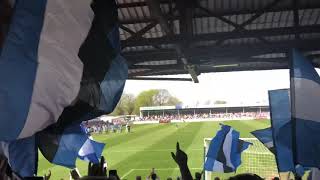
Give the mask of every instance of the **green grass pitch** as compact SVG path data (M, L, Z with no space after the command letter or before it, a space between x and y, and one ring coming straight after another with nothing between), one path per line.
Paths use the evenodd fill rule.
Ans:
M134 180L137 175L141 175L144 180L150 172L151 168L155 168L157 173L162 180L168 177L177 177L179 173L178 167L172 159L170 152L175 152L176 141L180 141L180 147L189 155L188 162L189 166L193 174L202 170L203 166L203 157L204 151L203 138L213 137L219 129L219 122L198 122L196 123L179 123L177 128L175 124L133 125L131 133L112 133L97 135L93 136L96 141L107 143L103 154L106 158L108 163L108 169L117 169L119 176L123 179ZM252 120L250 121L225 121L224 124L229 125L240 132L241 137L246 138L254 137L249 133L254 130L265 128L270 126L270 120ZM51 170L52 174L52 179L56 180L65 179L69 179L69 170L65 168L51 164L40 155L39 158L39 169L38 174L42 175ZM81 174L85 175L87 171L87 163L82 161L78 161L77 166Z

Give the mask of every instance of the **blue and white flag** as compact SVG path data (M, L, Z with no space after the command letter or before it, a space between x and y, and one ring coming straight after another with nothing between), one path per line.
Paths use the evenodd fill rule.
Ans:
M21 139L9 142L0 142L0 154L5 156L7 158L9 166L11 167L12 171L18 174L22 177L32 177L36 174L37 174L38 149L37 149L34 136L23 139Z
M88 138L85 142L80 149L78 153L78 157L83 160L86 161L96 164L100 162L100 158L104 148L105 144L97 142L93 140L92 136L90 136L86 129L82 124L81 127L81 128L84 133L88 136Z
M273 153L275 153L274 147L274 143L272 135L272 129L270 128L264 128L266 129L262 129L251 132L260 142L264 144L264 146L265 146Z
M290 104L289 93L288 89L283 89L281 90L275 90L269 91L269 103L271 115L271 122L272 128L273 138L275 149L275 156L277 163L279 172L286 172L290 171L295 172L295 167L293 159L292 142L292 128L291 115Z
M102 1L86 1L70 0L66 1L46 0L29 1L25 0L18 0L12 5L14 11L5 40L1 50L0 61L0 122L7 125L0 127L0 141L20 139L31 136L58 121L65 121L70 124L75 121L87 120L102 114L112 112L121 95L127 75L128 68L120 53L120 44L118 28L117 7L114 0Z
M250 143L239 139L240 135L238 131L234 130L232 127L225 125L221 125L221 130L218 131L216 135L211 141L206 157L206 160L203 168L207 171L222 172L228 173L226 172L235 172L238 167L241 163L241 153L249 147Z
M123 91L126 80L128 76L128 67L126 61L121 55L120 36L119 32L117 6L115 0L111 0L105 1L101 0L92 2L91 7L94 13L92 24L85 40L79 50L79 56L84 65L84 71L81 83L80 91L76 101L65 109L59 118L58 122L67 123L81 122L89 120L105 114L111 113L114 109L119 101Z
M99 163L100 158L105 145L106 144L96 142L89 138L82 126L78 124L75 124L70 126L65 129L61 129L57 127L52 126L41 132L37 134L37 140L39 149L47 160L52 163L70 168L75 168L75 163L77 158L91 162L95 164Z
M296 50L293 50L292 55L292 61L290 71L290 83L291 107L293 126L293 149L294 161L306 167L315 167L320 168L320 112L318 108L320 107L320 78L312 64L311 61L306 58L300 53Z
M61 2L53 0L39 0L35 1L21 0L17 0L13 6L14 10L12 19L0 57L0 122L7 125L0 127L0 140L12 140L31 136L37 132L56 122L63 111L65 107L69 106L77 97L83 72L83 64L78 55L79 49L89 31L93 13L90 8L90 1L81 1L73 0Z

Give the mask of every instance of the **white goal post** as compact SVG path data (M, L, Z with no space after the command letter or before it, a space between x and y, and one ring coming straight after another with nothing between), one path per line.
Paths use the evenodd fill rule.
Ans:
M242 153L241 157L242 163L239 168L238 168L236 173L254 173L268 180L268 179L272 179L273 177L277 177L279 176L275 159L274 155L257 139L255 138L240 138L243 140L249 142L253 143L252 144L249 148ZM220 173L213 173L206 171L204 173L204 179L206 180L210 180L214 179L215 176L221 176L221 174L224 178L235 175L235 173L222 174ZM211 140L211 138L205 138L204 141L204 150L203 163L204 163L206 159L205 154L206 156Z

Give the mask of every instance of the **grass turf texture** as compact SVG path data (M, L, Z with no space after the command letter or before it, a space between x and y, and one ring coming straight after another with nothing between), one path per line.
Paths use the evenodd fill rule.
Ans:
M134 180L137 175L141 175L143 179L150 174L151 168L155 168L157 174L163 179L170 177L176 178L179 174L179 170L172 158L170 152L175 152L176 141L180 142L180 146L188 155L188 164L193 174L202 170L203 166L203 159L204 149L203 138L213 137L220 128L219 122L198 122L196 123L179 123L177 128L175 124L133 125L131 133L113 133L94 135L94 140L106 143L105 149L103 153L107 160L108 164L108 169L117 169L119 176L123 179ZM240 132L241 138L247 138L254 137L249 133L254 130L269 127L271 123L267 120L252 120L250 121L225 121L224 124L229 125ZM64 179L69 179L69 170L65 168L51 164L40 154L38 168L39 166L38 174L42 175L51 170L52 174L51 179L57 180ZM77 166L81 174L85 175L87 171L87 163L82 161L77 161ZM226 175L216 174L225 177L235 174Z

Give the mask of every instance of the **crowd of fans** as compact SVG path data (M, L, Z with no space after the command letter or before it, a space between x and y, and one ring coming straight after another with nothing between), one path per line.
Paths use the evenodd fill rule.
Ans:
M140 117L140 121L163 121L180 120L184 120L205 119L230 119L228 120L245 118L262 119L269 118L269 112L246 112L244 113L205 113L185 114L180 114L162 115L155 115L145 116L141 118Z
M112 132L113 133L119 132L120 133L124 131L125 130L126 132L130 132L131 128L131 127L130 123L122 121L121 122L119 121L106 122L102 121L92 121L92 122L84 124L84 126L86 129L88 133L97 133L99 134Z
M109 170L109 173L107 174L108 171L104 157L102 157L99 164L93 164L89 163L88 167L88 171L86 176L82 176L77 169L70 170L70 179L77 180L121 180L116 170ZM194 178L189 170L188 163L188 157L186 153L179 148L179 142L176 146L176 153L171 152L172 159L174 160L179 168L180 172L180 176L175 178L169 177L161 177L161 179L174 180L201 180L203 176L203 172L196 172ZM0 157L0 179L19 180L23 180L17 175L11 171L6 159ZM255 174L245 173L247 174L240 174L229 178L229 180L262 180L262 178ZM160 180L160 176L156 174L156 171L153 167L149 175L145 175L147 180ZM32 180L30 179L38 180L40 179L45 180L49 180L51 176L51 171L49 174L42 177L36 177L24 178ZM142 180L142 176L136 176L136 180ZM220 180L220 178L216 176L215 180Z

